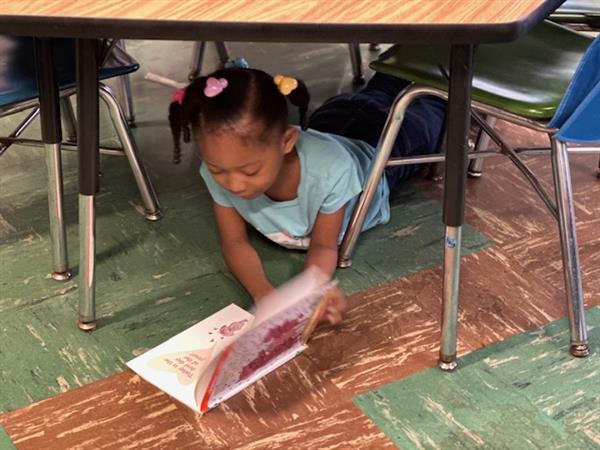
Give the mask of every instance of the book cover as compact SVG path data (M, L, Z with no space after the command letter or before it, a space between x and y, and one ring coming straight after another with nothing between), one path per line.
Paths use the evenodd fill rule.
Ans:
M237 393L302 352L325 303L327 291L334 285L317 269L311 268L288 282L259 302L253 315L233 303L154 348L128 362L128 366L146 380L199 413L204 413Z

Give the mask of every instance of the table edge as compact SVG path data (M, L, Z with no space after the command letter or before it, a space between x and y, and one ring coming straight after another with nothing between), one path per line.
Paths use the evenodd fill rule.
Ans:
M526 17L517 21L489 24L344 24L254 22L217 22L170 20L121 19L38 16L0 15L0 24L3 34L51 37L151 39L209 41L302 42L333 42L424 43L441 43L458 44L508 42L516 39L529 31L559 6L565 0L548 0Z

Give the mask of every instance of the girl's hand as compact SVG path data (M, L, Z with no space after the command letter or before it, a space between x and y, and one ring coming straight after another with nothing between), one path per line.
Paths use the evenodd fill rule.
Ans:
M269 286L258 291L252 296L253 298L254 303L257 304L265 297L277 289L273 288L275 287Z
M347 308L347 300L343 292L338 288L334 286L327 294L326 306L322 311L321 316L319 319L319 323L323 322L327 322L332 325L336 325L340 323L344 313Z

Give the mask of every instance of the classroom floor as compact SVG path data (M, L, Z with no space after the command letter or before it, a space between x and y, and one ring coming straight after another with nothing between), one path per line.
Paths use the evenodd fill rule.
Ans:
M39 449L93 448L320 449L451 448L597 448L600 444L600 187L597 155L573 155L571 163L584 289L593 354L585 360L569 357L566 313L557 226L540 201L507 159L486 160L483 178L468 182L459 319L460 370L446 375L435 368L439 342L442 248L441 203L442 184L416 178L393 198L391 222L362 236L352 268L338 271L341 286L350 296L350 309L341 327L321 327L306 352L202 418L128 371L123 363L232 302L248 307L249 299L228 273L220 256L208 195L198 175L199 160L187 145L181 165L171 165L171 141L166 118L171 89L142 80L147 71L185 81L192 49L191 43L130 41L127 49L142 65L132 79L137 126L134 133L163 207L164 219L155 223L143 221L138 194L124 158L103 157L97 232L97 307L100 327L89 335L76 329L77 276L63 284L47 279L50 257L44 158L41 149L13 147L0 160L0 448ZM232 56L244 55L252 66L302 77L311 89L313 108L332 94L352 89L348 53L346 45L231 44ZM77 274L77 154L64 152L66 212L70 259ZM281 282L303 267L303 253L283 251L258 236L253 237L274 282ZM544 136L499 124L512 143L544 145ZM527 159L546 184L552 179L547 156ZM215 51L209 46L206 69L217 67ZM115 140L103 116L102 139ZM0 122L3 133L18 121L16 117ZM374 57L364 45L364 61Z

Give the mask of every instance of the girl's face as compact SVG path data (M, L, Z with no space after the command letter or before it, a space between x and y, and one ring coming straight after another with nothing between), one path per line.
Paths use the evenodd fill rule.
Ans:
M285 155L289 154L294 148L298 133L295 128L289 127L282 133L278 133L267 142L261 142L241 138L234 133L200 133L198 144L202 158L213 178L220 186L237 196L246 199L253 199L265 193L277 181L280 174Z

